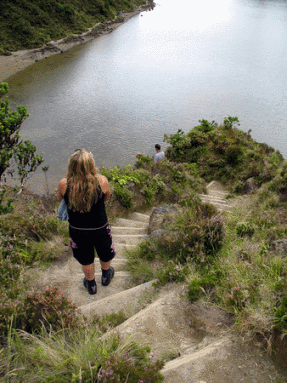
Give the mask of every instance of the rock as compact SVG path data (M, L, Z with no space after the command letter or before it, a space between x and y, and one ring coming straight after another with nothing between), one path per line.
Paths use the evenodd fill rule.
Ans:
M287 239L283 239L281 240L277 240L271 243L270 247L270 251L276 253L280 253L284 256L287 256Z
M132 192L136 191L135 190L135 186L136 187L135 183L131 181L131 183L130 181L127 185L128 190Z
M154 231L161 229L163 229L163 223L166 217L166 213L167 214L178 211L176 207L171 205L163 204L162 206L154 208L154 209L150 217L149 227L148 230L148 234L150 234Z
M243 189L245 194L251 194L255 192L256 192L257 188L256 183L255 185L255 181L253 177L250 178L245 181Z
M166 231L162 229L157 229L159 230L155 230L151 232L150 237L153 238L162 236Z

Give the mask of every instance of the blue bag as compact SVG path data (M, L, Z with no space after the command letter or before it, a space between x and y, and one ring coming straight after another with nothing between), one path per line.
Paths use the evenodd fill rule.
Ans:
M57 218L62 221L66 221L70 218L69 217L67 209L67 206L63 198L60 203L58 209L58 211Z

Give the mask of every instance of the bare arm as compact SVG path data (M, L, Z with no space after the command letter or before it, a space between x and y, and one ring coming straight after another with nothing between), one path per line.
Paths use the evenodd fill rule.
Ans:
M110 187L108 181L106 177L102 175L99 175L98 178L100 186L102 191L105 196L105 200L106 200L110 199L111 195Z
M62 200L66 191L67 185L67 180L68 179L64 178L60 180L57 191L57 196L59 203Z

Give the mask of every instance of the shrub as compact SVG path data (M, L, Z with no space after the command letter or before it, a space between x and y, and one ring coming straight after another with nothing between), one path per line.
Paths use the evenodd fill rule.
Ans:
M117 198L121 205L127 209L131 209L133 205L133 193L123 187L119 185L116 185L114 189L114 192Z
M208 120L202 119L204 120L199 120L200 124L201 125L197 127L197 129L205 133L209 132L213 130L217 127L217 123L214 121L211 122L211 124Z
M242 156L243 152L242 148L237 145L232 145L228 147L225 152L225 156L227 161L230 165L234 165L238 164L239 161L241 156Z
M169 261L167 267L164 268L160 270L157 276L158 281L163 284L170 282L184 282L188 271L188 266L186 265L184 266L179 263L175 263L174 261L170 260Z
M29 292L23 300L11 300L4 294L2 294L2 302L0 305L0 330L6 334L12 317L13 327L17 329L21 329L31 333L35 332L39 333L43 327L49 331L50 327L56 330L68 327L72 328L82 324L76 314L76 305L72 304L67 298L59 289L58 287L47 287L44 291L36 290Z
M178 259L180 263L185 263L190 258L199 263L213 260L213 257L222 245L225 237L225 225L223 217L219 215L215 207L209 204L200 204L195 200L192 207L186 209L184 213L178 217L175 223L167 230L163 234L157 241L156 246L167 254L170 259Z
M135 167L138 168L142 168L147 169L145 168L151 169L152 163L153 165L152 158L149 156L140 156L137 160L135 164Z
M238 194L243 193L244 189L244 183L240 180L236 181L236 182L232 188L232 192Z

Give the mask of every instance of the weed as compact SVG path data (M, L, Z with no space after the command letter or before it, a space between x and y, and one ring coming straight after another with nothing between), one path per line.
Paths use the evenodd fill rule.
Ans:
M5 366L7 379L12 383L21 381L48 382L72 382L76 383L85 382L89 383L96 382L135 382L160 383L163 379L159 372L164 363L150 359L150 348L145 345L141 346L131 341L125 341L115 334L100 339L100 333L95 327L79 328L71 332L64 331L44 333L37 335L24 332L14 333L11 337L11 353L9 366ZM21 368L25 364L25 369Z
M252 237L254 235L255 231L255 227L249 223L244 222L242 223L237 224L236 228L236 232L238 236L242 237L246 235L250 237Z
M286 330L287 328L287 296L284 296L281 301L280 307L276 309L275 314L275 318L274 322L275 324L275 328L281 330Z

